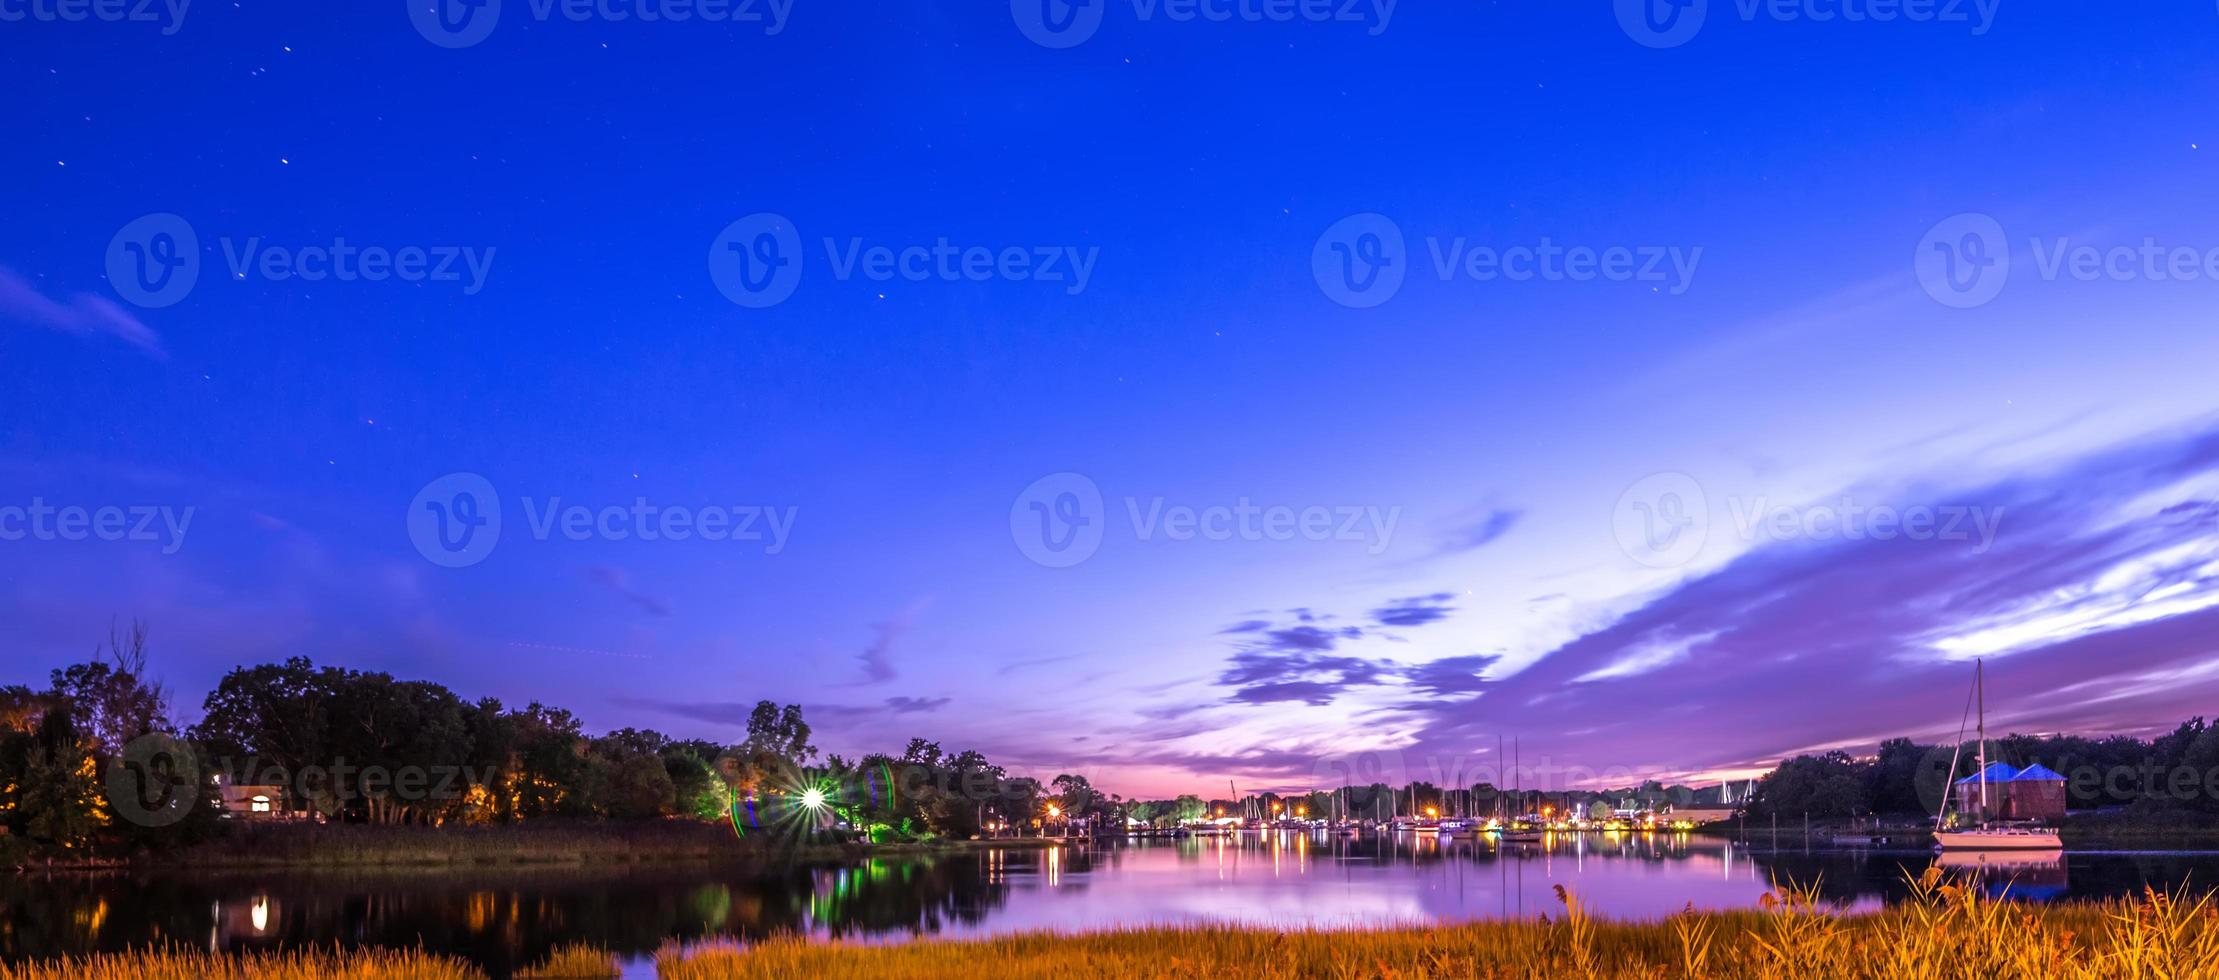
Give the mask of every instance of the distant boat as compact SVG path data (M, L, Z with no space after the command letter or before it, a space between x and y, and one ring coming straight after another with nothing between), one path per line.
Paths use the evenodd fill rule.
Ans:
M2062 848L2061 838L2055 830L2041 827L1984 824L1976 828L1960 830L1944 829L1956 783L1945 786L1944 799L1936 821L1935 835L1938 849L1945 851L2005 850L2020 851L2055 851ZM1976 660L1975 681L1971 695L1977 707L1978 769L1975 775L1980 796L1981 818L1985 820L1989 804L1988 794L1991 776L1986 754L1985 735L1984 663ZM1958 736L1958 752L1953 752L1950 774L1954 777L1962 742L1962 728Z
M2000 850L2057 851L2062 847L2061 837L2056 832L2048 829L1997 826L1958 831L1937 831L1935 835L1938 847L1945 851Z

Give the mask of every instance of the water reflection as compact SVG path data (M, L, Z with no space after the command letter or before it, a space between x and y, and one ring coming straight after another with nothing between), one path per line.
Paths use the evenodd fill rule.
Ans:
M892 860L751 874L672 870L345 874L56 875L0 878L0 957L15 960L164 943L219 949L265 949L312 944L418 946L468 957L499 976L537 960L559 944L583 941L642 958L669 942L798 934L870 941L1165 923L1230 922L1322 927L1530 916L1557 911L1553 886L1571 887L1602 915L1660 917L1685 907L1749 908L1777 877L1821 884L1825 898L1844 908L1868 908L1905 895L1905 878L1936 860L1925 852L1772 849L1683 834L1571 834L1524 845L1429 836L1359 837L1274 833L1164 841L1132 841L1057 850L994 850L958 858ZM2048 854L1945 858L1942 863L1978 878L1989 891L2033 898L2111 896L2219 877L2219 854Z

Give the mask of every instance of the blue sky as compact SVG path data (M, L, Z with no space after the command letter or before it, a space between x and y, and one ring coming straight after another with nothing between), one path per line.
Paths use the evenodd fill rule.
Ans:
M410 25L407 0L326 8L193 4L180 23L0 22L0 68L11 89L0 195L0 505L193 513L177 540L0 539L0 615L12 623L9 682L84 655L114 620L144 618L185 713L228 666L295 655L440 680L468 694L567 704L589 721L721 737L758 697L808 704L827 747L852 752L920 736L1137 790L1316 783L1352 752L1416 761L1489 752L1500 733L1563 765L1687 774L1734 773L1804 748L1949 734L1963 656L1993 654L2003 711L2024 728L2166 726L2210 704L2211 460L2215 284L2122 265L2079 279L2056 250L2153 247L2192 266L2215 247L2214 9L2200 5L1962 7L1968 21L1786 21L1717 1L1684 45L1639 44L1607 3L1396 5L1386 22L1205 22L1117 2L1075 47L1033 44L1004 5L905 4L866 13L797 0L781 25L547 18L512 0L481 44L439 47ZM526 510L642 500L659 509L792 515L781 542L536 537ZM246 249L294 254L339 243L479 257L478 278L315 282L231 265ZM1089 258L1087 280L840 275L843 252L938 245ZM428 561L409 532L423 490L455 472L483 476L504 510L498 546L463 568ZM140 305L106 273L126 226L150 213L180 217L199 239L199 278L174 304ZM1338 222L1376 213L1404 240L1402 286L1375 306L1343 306L1312 268ZM1665 277L1444 278L1436 255L1543 245L1677 258ZM764 309L729 301L707 257L725 229L756 214L793 233L800 280ZM1992 220L2012 268L1994 298L1962 310L1936 300L1916 264L1967 213ZM1988 536L1859 538L1805 517L1839 503L1990 521ZM1068 487L1092 488L1100 544L1070 567L1046 567L1025 528ZM1160 517L1243 503L1326 520L1331 533L1253 527L1184 541ZM1687 485L1701 490L1700 549L1660 555L1626 531ZM1852 569L1924 591L1862 593ZM1748 529L1784 508L1796 533Z

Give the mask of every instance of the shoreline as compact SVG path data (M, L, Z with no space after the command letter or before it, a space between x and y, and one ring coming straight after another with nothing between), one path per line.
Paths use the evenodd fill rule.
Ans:
M766 837L736 838L726 824L673 821L639 825L574 823L462 828L393 827L370 825L273 825L238 829L225 837L171 852L66 860L24 860L3 870L21 875L212 871L356 871L360 870L461 871L651 868L683 864L738 868L851 863L872 858L931 858L1000 849L1046 849L1078 843L1065 838L1023 838L870 844L854 842L773 841Z

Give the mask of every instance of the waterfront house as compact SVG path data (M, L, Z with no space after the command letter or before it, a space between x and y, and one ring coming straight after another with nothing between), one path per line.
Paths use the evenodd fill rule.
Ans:
M1954 784L1956 811L1974 822L2001 821L2053 821L2063 819L2066 811L2065 777L2039 764L2020 769L2003 762L1995 762L1979 772L1960 779ZM1981 807L1985 788L1986 808Z
M284 809L285 792L283 786L235 784L219 774L212 778L217 787L222 817L229 819L264 820L285 819L289 816Z

